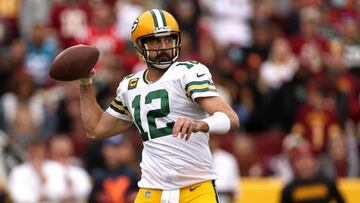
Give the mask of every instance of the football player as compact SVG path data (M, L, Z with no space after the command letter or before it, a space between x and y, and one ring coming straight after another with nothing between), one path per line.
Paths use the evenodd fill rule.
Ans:
M236 114L232 109L218 94L210 73L207 67L196 61L177 62L180 52L180 45L181 39L178 25L174 17L166 11L156 9L152 9L141 14L133 24L131 36L134 45L140 58L146 62L147 69L125 77L119 84L116 97L104 113L96 102L94 89L92 85L92 73L87 77L80 79L81 93L81 115L83 124L89 138L100 139L115 135L127 129L134 123L139 131L144 145L141 164L142 174L141 179L138 184L140 189L135 201L137 203L184 202L213 203L218 202L214 182L216 175L213 166L212 157L208 146L209 134L225 134L239 127L239 120Z

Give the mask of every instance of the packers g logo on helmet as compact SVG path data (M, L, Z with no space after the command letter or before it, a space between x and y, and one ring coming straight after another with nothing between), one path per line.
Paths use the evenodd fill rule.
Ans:
M181 40L179 28L178 24L174 17L169 13L163 10L156 9L152 9L144 12L135 20L132 26L132 30L131 35L134 46L141 60L143 60L157 68L161 69L165 69L169 67L173 63L174 63L179 56L180 52L180 46ZM168 49L156 50L150 50L153 51L162 51L171 49L172 53L171 60L163 62L156 62L149 59L149 51L144 44L144 39L148 37L162 37L165 36L172 36L174 39L174 46Z
M138 19L136 19L133 24L131 29L131 33L135 31L134 30L137 28L138 23Z

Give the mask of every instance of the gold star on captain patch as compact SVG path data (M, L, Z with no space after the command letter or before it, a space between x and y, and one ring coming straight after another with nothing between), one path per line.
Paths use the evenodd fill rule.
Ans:
M136 88L139 78L133 78L132 80L131 78L128 84L128 90Z

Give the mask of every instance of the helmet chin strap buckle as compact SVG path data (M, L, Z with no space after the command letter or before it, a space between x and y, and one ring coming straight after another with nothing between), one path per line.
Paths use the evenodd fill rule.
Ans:
M154 36L157 37L169 36L171 33L171 28L170 28L167 26L163 27L155 27L154 30Z

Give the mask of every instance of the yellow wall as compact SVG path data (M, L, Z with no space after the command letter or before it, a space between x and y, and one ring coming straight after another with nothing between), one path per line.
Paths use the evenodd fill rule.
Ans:
M237 203L264 203L262 202L271 203L278 203L280 200L280 194L283 186L283 182L279 179L273 178L242 178L240 182L240 196ZM360 203L360 179L338 179L338 185L340 190L347 203Z

